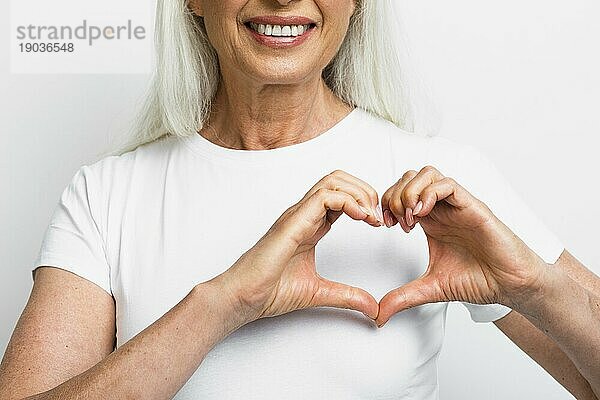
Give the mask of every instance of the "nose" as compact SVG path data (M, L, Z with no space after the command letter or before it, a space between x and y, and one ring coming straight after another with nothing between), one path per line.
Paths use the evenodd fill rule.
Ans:
M287 5L293 1L296 1L294 0L277 0L277 2L281 5L285 5L283 6Z

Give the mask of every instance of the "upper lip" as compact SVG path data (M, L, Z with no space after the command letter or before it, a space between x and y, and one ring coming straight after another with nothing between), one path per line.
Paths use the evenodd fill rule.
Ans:
M252 22L257 24L270 25L303 25L316 24L316 22L309 18L301 16L274 16L264 15L250 18L245 22Z

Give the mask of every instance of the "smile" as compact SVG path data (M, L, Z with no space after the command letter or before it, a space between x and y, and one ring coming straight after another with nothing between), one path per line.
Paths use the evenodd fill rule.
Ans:
M252 22L248 22L246 25L251 29L256 32L262 35L276 37L294 37L301 36L307 32L308 30L312 28L314 24L296 25L282 25L260 24Z
M287 49L299 46L308 40L313 36L312 33L316 31L317 25L315 21L305 17L294 16L290 17L268 16L259 16L245 22L244 24L249 34L255 41L261 45L275 49Z

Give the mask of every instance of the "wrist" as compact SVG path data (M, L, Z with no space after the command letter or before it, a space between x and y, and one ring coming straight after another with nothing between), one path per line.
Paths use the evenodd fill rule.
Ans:
M557 268L547 263L503 223L498 218L492 218L495 222L491 230L494 235L504 238L496 247L502 249L499 257L498 278L499 291L501 303L519 312L525 312L535 309L544 302L546 297L555 295L558 279L556 275Z
M547 311L549 307L556 308L556 305L561 303L561 299L564 298L564 290L571 290L571 293L577 292L571 288L571 284L576 284L561 270L552 265L545 263L542 259L539 269L539 273L536 279L523 288L522 292L509 299L510 307L524 315L538 319Z
M205 313L209 313L215 318L215 323L222 327L223 335L226 336L251 321L240 312L230 288L219 275L209 280L196 285L192 290L193 296L198 300L197 304L200 304L202 308L200 312Z

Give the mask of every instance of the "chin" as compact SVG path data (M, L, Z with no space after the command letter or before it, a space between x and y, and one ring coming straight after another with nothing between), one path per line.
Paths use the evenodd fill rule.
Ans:
M320 78L321 71L309 68L299 68L298 65L291 61L284 63L280 63L276 65L272 63L268 65L257 65L252 69L253 73L250 74L257 80L266 84L292 84L304 82L315 76L319 76Z

